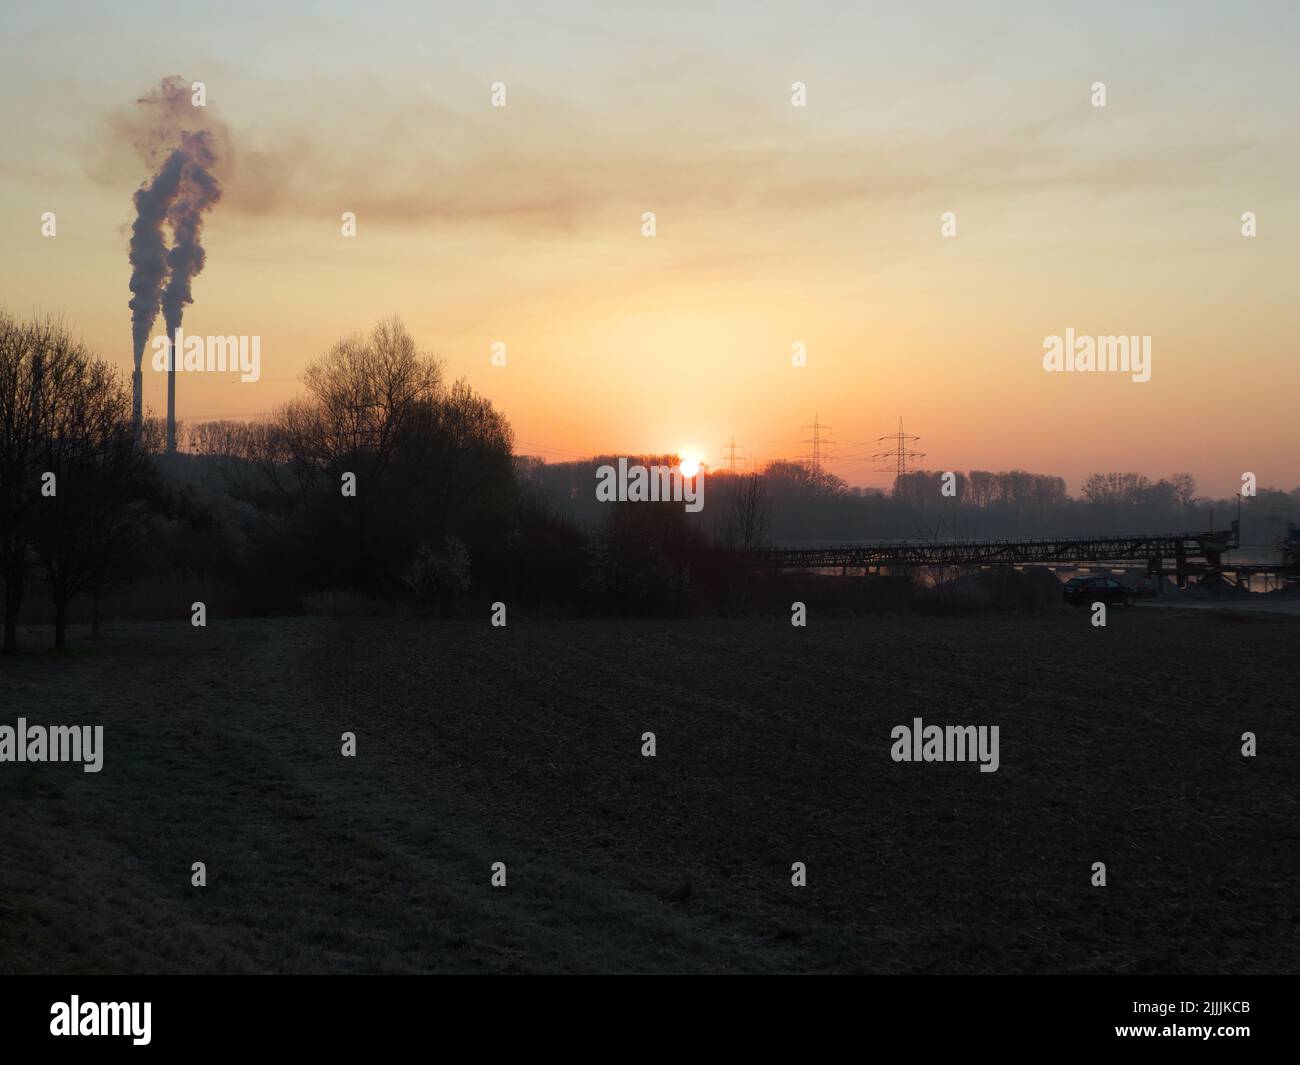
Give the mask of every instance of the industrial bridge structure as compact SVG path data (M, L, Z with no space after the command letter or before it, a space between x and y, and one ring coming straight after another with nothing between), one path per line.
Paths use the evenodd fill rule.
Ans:
M822 569L859 570L868 573L927 566L1041 565L1066 567L1103 564L1115 566L1144 565L1152 578L1172 577L1184 588L1189 578L1221 577L1237 584L1254 575L1270 575L1300 581L1300 557L1285 552L1282 566L1229 564L1224 561L1225 553L1239 546L1239 523L1234 521L1230 530L1220 532L1089 537L1066 537L1016 540L910 541L836 546L775 548L758 554L760 563L778 569Z

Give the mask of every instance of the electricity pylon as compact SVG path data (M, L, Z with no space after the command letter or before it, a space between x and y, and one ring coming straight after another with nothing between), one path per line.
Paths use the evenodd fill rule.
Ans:
M903 429L901 416L897 433L877 438L877 442L892 441L895 447L872 455L872 459L886 464L877 467L877 472L895 472L895 488L908 471L908 462L925 457L925 454L910 449L909 444L919 442L919 436L906 434Z

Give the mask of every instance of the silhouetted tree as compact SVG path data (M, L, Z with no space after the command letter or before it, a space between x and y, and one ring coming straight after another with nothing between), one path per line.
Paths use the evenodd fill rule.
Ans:
M0 311L0 577L4 584L5 613L2 652L11 655L16 649L16 629L24 594L29 561L30 511L39 500L39 478L36 464L41 418L40 392L43 369L62 342L58 325L53 320L23 323Z
M51 347L44 366L41 389L41 430L36 451L42 477L53 475L52 492L44 494L32 511L32 546L55 604L55 648L65 648L68 605L76 595L86 590L96 594L124 563L138 536L146 515L145 494L153 472L133 430L131 392L118 372L63 336Z
M0 568L5 586L4 652L16 650L16 629L30 566L37 561L55 602L55 646L64 647L68 604L79 591L100 589L122 562L143 517L142 489L148 478L147 462L131 428L131 396L124 383L107 364L93 357L55 317L23 323L0 313Z
M771 508L762 476L756 472L736 478L725 522L724 546L732 550L747 552L765 547L770 528Z
M244 427L205 426L194 438L203 449L230 448L239 452L229 473L240 497L257 505L269 533L291 551L307 582L319 586L344 581L359 589L388 592L411 586L413 571L421 588L433 587L417 575L448 566L460 572L464 559L446 554L453 540L480 558L491 539L505 538L516 493L511 429L505 419L462 381L445 389L439 361L420 350L398 319L387 319L366 336L347 338L309 366L303 376L307 394L282 407L268 423ZM356 496L343 497L340 486L344 473L356 476ZM463 582L445 580L438 587L455 588Z

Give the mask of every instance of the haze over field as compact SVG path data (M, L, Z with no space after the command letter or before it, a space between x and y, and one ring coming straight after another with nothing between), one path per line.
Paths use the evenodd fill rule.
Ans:
M1292 88L1299 13L1289 4L1100 4L1046 11L1028 2L991 9L721 5L607 13L557 4L545 15L511 6L230 4L197 8L134 3L5 9L0 68L0 286L11 311L60 311L91 345L129 373L132 351L125 255L135 191L147 177L127 125L133 102L171 74L206 82L210 118L229 125L234 150L223 163L224 201L204 232L208 268L195 279L187 333L260 335L264 370L256 383L200 374L179 381L178 416L189 422L266 412L294 395L302 368L338 338L393 312L511 420L519 451L549 457L696 450L711 463L731 436L757 461L800 455L799 430L818 414L840 446L830 468L854 485L889 486L859 446L906 420L934 469L1033 469L1065 476L1072 491L1094 470L1191 471L1208 494L1231 494L1245 470L1282 489L1300 482L1294 281L1300 261L1300 104ZM1066 332L1151 336L1152 378L1043 373L1043 339ZM145 372L145 403L163 410L163 375ZM340 236L341 212L357 213L357 238ZM40 216L57 213L58 238L41 237ZM508 367L488 363L494 341L508 345ZM807 85L807 107L790 106L793 82ZM505 83L507 107L490 106L491 84ZM1089 103L1095 81L1107 83L1107 107ZM1241 236L1242 213L1257 215L1258 236ZM957 236L940 236L942 213L956 215ZM807 345L807 367L790 366L794 343ZM645 211L656 213L656 236L640 235Z

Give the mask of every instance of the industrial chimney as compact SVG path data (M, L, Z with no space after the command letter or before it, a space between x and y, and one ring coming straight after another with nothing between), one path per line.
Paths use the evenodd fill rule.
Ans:
M132 373L133 401L133 425L136 438L140 439L142 432L142 371L137 367Z
M175 397L176 341L178 335L174 332L169 339L169 357L167 387L166 444L166 451L170 455L176 452Z

